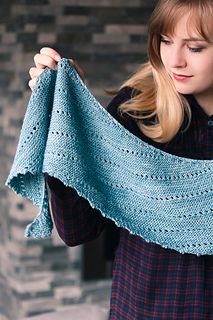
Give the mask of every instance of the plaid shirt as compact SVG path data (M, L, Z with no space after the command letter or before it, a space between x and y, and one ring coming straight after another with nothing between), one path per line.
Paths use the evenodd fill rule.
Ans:
M120 239L116 250L113 268L112 290L111 295L110 320L174 320L179 319L184 320L213 320L213 256L208 255L198 256L191 254L181 254L174 250L166 249L155 243L148 243L139 236L131 235L126 229L120 228ZM88 201L79 196L74 189L64 186L58 179L46 175L46 182L49 190L51 210L57 231L64 242L69 246L79 245L98 237L104 228L108 225L109 221L101 215L99 211L90 207ZM183 134L178 133L169 143L159 144L142 134L134 120L127 115L121 117L117 112L117 106L130 98L132 89L126 86L113 99L108 106L108 111L127 129L135 135L152 145L169 153L184 157L198 159L213 159L213 116L208 116L191 95L185 96L190 104L192 112L192 119L189 129Z

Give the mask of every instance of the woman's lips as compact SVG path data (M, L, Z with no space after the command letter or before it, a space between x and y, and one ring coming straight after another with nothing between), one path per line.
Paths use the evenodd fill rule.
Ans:
M181 81L186 80L192 77L192 76L181 75L179 74L180 75L173 73L172 74L174 79L178 81Z

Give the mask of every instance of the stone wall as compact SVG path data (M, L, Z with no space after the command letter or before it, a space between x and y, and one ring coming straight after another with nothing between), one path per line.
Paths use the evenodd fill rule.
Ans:
M88 87L105 106L111 97L105 95L104 88L117 88L146 58L147 22L156 1L148 0L12 0L1 0L0 9L0 133L0 175L1 179L0 200L0 319L17 319L66 307L70 304L88 301L97 301L98 297L103 300L109 297L110 281L104 281L88 286L81 280L81 246L74 248L69 248L64 245L55 232L52 238L43 240L24 239L24 229L36 214L37 210L29 201L21 198L3 186L11 167L17 144L23 118L30 95L28 70L33 64L33 56L44 46L52 47L59 51L63 57L76 59L84 70Z

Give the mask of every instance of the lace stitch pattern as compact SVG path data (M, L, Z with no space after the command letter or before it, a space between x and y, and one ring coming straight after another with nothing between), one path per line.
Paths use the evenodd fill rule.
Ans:
M14 161L6 185L19 194L28 198L40 208L39 214L27 228L25 235L37 238L50 236L53 224L49 213L48 198L44 177L45 172L59 179L67 186L75 188L79 194L88 200L92 206L100 210L103 215L113 220L119 226L127 229L133 234L141 236L148 242L153 242L182 253L192 253L198 255L213 254L213 206L212 202L213 190L213 160L200 160L185 158L169 154L146 143L129 132L106 111L89 91L67 59L63 58L59 62L57 71L46 68L38 78L36 87L30 99L24 120Z

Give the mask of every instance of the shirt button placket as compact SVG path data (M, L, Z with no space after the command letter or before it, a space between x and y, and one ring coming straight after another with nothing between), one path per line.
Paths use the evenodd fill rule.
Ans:
M209 127L213 127L213 118L212 120L208 120L208 125Z

